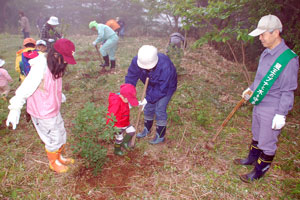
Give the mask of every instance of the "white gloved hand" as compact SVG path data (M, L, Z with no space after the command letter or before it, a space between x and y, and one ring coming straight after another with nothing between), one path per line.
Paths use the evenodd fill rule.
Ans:
M287 118L283 115L275 114L275 115L272 122L272 129L277 130L279 130L283 128L285 124L285 119Z
M92 44L94 46L98 45L97 44L95 40Z
M250 99L253 93L253 91L249 88L247 88L247 89L243 91L242 95L242 99L243 98L247 101Z
M52 38L48 39L48 42L52 43L53 41L54 43L54 39L50 39Z
M142 111L143 111L146 104L147 104L147 100L144 98L142 101L138 101L140 107L141 105L142 107Z
M19 122L20 114L20 110L13 109L9 112L6 122L6 126L9 127L10 123L12 124L12 128L15 129L16 129L16 127Z
M66 97L62 92L62 98L61 102L63 103L66 102Z

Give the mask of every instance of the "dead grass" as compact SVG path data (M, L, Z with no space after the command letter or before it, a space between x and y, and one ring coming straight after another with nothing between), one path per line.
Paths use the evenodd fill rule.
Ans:
M266 177L252 184L245 184L240 181L238 175L250 171L250 167L234 166L232 160L237 157L247 155L247 145L251 140L251 112L252 106L246 104L238 111L219 136L213 150L209 151L203 147L206 142L214 136L216 130L240 98L240 94L247 86L239 67L221 57L211 46L204 46L200 49L194 50L187 50L181 64L186 73L179 77L178 88L169 107L170 116L167 132L167 139L164 144L153 146L148 143L154 132L148 137L138 140L136 148L133 152L129 152L123 159L113 155L113 145L109 146L108 155L110 159L99 176L93 177L90 170L86 170L82 165L80 158L76 158L76 162L68 173L60 175L56 174L49 170L43 145L32 125L27 123L22 116L20 123L15 131L8 130L0 135L0 188L0 199L7 199L173 199L294 199L299 198L299 194L292 194L299 181L299 116L296 114L288 118L287 126L279 142L279 148L273 164ZM70 67L64 79L64 92L68 101L62 105L62 113L70 142L72 142L72 121L78 112L88 100L98 105L108 106L107 98L109 92L118 92L120 84L124 82L124 77L132 58L142 44L151 44L157 46L160 52L165 52L167 38L125 38L120 41L117 56L117 72L98 75L100 62L91 43L95 37L74 36L70 39L75 42L77 51L78 64ZM6 53L4 59L8 60L10 73L16 77L13 64L15 53L11 46L10 54ZM134 124L136 119L137 109L132 109L131 119ZM143 85L139 81L138 86L138 98L142 91ZM19 82L15 81L12 87L16 88ZM67 149L68 155L72 155L71 149ZM138 130L142 129L142 119Z

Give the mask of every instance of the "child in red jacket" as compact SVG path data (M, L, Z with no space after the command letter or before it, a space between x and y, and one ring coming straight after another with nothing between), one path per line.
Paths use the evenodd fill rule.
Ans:
M136 90L134 86L130 84L122 84L120 87L120 93L110 93L108 99L109 103L107 116L111 116L107 118L107 125L111 120L112 122L111 115L112 114L115 116L116 120L114 126L118 128L119 130L115 135L115 143L114 148L115 146L114 152L116 155L123 156L124 154L121 149L121 146L127 150L129 149L128 143L131 139L132 137L135 133L135 129L130 123L130 105L133 106L138 106L138 101L136 97ZM126 134L123 138L123 135L126 131Z

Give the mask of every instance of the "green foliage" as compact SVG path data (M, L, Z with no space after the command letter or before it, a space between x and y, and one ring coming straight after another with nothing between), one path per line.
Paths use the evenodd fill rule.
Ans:
M201 126L205 128L209 128L210 123L211 125L212 120L211 115L210 117L209 111L203 108L195 110L192 113L192 115L194 118L196 122L196 124Z
M8 108L7 110L8 104L7 100L6 102L1 96L0 101L0 123L1 121L6 119L8 112Z
M74 153L81 156L83 158L85 166L88 168L92 168L95 175L102 171L100 170L108 158L106 158L107 150L104 145L110 143L116 130L113 126L113 122L106 126L106 108L102 106L97 107L92 103L88 102L83 109L79 111L74 121L73 122L75 126L73 127L74 139L76 144L72 146L73 152ZM115 121L115 117L112 117L112 120Z

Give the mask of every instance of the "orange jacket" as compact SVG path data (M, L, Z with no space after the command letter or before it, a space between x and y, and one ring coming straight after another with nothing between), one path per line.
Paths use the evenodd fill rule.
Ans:
M120 28L120 26L117 22L116 20L112 19L111 19L107 21L106 24L108 26L115 31Z

